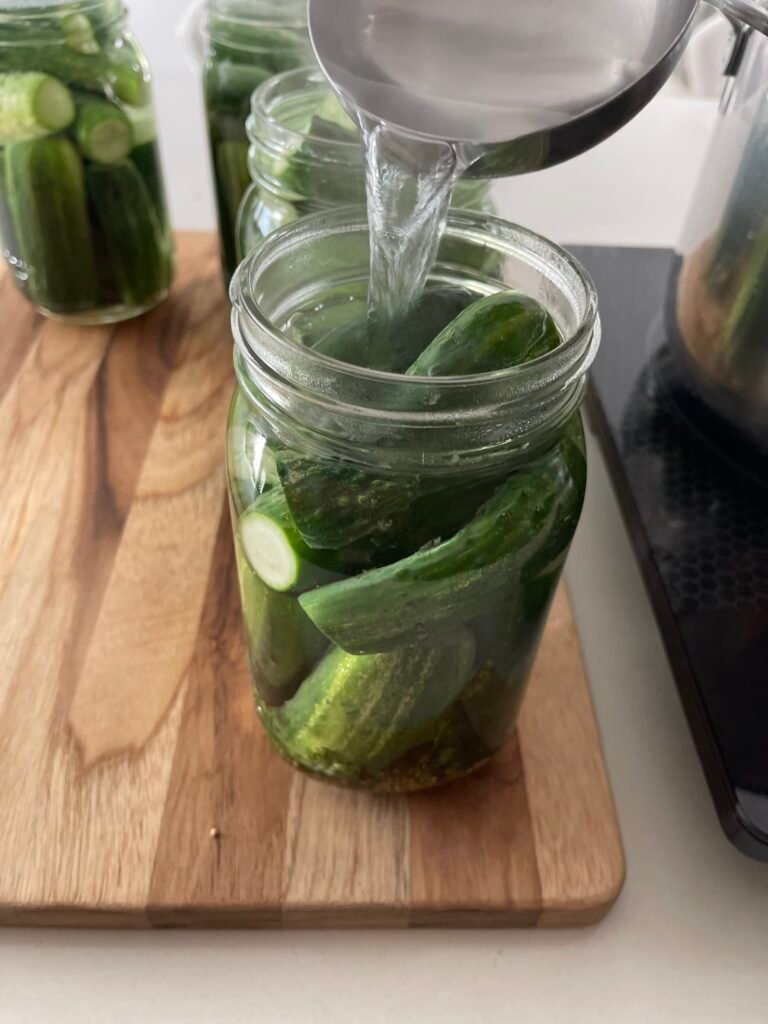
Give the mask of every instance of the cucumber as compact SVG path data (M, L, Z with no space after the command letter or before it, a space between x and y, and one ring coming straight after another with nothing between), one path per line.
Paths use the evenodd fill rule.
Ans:
M498 293L478 300L458 315L428 346L407 370L407 375L430 376L444 376L477 374L503 370L531 361L550 352L561 344L562 339L552 317L536 300L522 293L510 291Z
M8 207L14 223L20 257L26 266L28 295L40 306L50 312L69 313L91 308L98 300L98 284L88 214L82 162L76 148L66 137L52 137L11 145L5 150L6 179Z
M398 371L409 365L408 374L481 373L480 367L498 369L532 359L557 346L561 339L553 320L537 302L517 293L505 293L478 300L470 290L439 287L425 291L410 314L379 337L364 319L332 329L315 343L314 350L351 363ZM349 464L317 460L286 451L278 457L278 467L291 513L304 539L312 547L334 547L367 537L392 537L409 529L407 513L413 513L416 500L422 503L415 525L422 529L430 506L439 518L442 509L449 509L446 528L437 527L420 542L449 535L466 521L462 507L457 508L458 517L450 516L451 499L442 494L430 499L417 478L388 478ZM433 492L445 491L447 484L430 487Z
M152 200L159 223L164 230L167 223L167 208L165 191L161 167L160 156L156 141L151 141L141 144L137 144L130 154L130 158L142 177Z
M214 15L208 22L209 35L213 38L209 55L209 63L216 65L231 64L247 66L252 63L263 68L265 79L285 71L312 64L313 56L307 33L277 28L268 28L258 25L249 24L245 18L238 22L235 36L226 22L219 22Z
M223 262L230 277L238 266L237 236L237 221L240 204L251 182L248 167L248 146L246 142L222 141L215 146L214 164L216 192L220 231L220 240Z
M226 117L236 119L237 131L233 138L245 142L247 138L245 127L245 120L250 112L251 98L254 90L271 77L269 69L257 63L245 64L216 61L208 66L205 76L206 109L211 127L225 122Z
M15 262L18 252L18 243L8 202L8 194L4 151L0 148L0 255L10 263L11 270L15 270ZM23 288L26 284L16 276L19 284Z
M300 607L296 598L270 590L251 569L236 538L236 552L245 631L251 667L260 703L270 706L278 705L292 696L301 682L328 647L328 641L312 624Z
M125 306L142 307L150 303L169 287L171 268L164 233L143 178L131 161L125 161L112 167L90 165L86 171L87 190L94 224L102 241L108 262L108 273L117 287L121 301Z
M75 129L75 137L82 154L96 163L110 166L122 162L129 154L133 145L132 128L128 118L121 108L105 99L88 96L78 99Z
M300 603L316 626L333 642L348 652L360 654L390 650L396 646L426 640L473 618L496 601L526 564L546 545L551 531L558 530L558 520L568 506L577 503L574 485L560 457L554 455L537 466L514 473L481 508L475 517L450 539L397 562L301 595Z
M95 54L101 50L95 34L93 25L87 16L80 12L73 12L64 15L61 20L62 28L67 46L79 54Z
M334 461L323 462L291 450L283 450L276 454L277 468L291 514L306 542L313 548L336 548L348 545L372 534L387 535L392 529L391 517L409 509L419 493L419 482L417 477L388 478L351 464Z
M0 74L0 145L36 139L61 131L71 124L75 116L75 103L68 87L52 76L35 71Z
M2 64L4 70L25 72L31 68L56 78L70 86L100 93L107 89L111 91L116 99L140 107L150 102L150 85L140 60L131 47L126 47L119 51L113 50L109 53L84 54L67 47L46 45L33 48L26 46L3 47Z
M752 249L743 266L739 289L736 293L725 327L724 346L722 360L730 375L736 380L744 380L764 372L766 337L768 329L768 229L763 229L754 240Z
M272 164L272 175L279 183L280 191L287 193L286 198L296 201L305 200L318 200L325 204L363 204L365 200L365 178L362 147L358 135L334 122L315 115L311 120L301 146L278 165ZM348 154L348 164L340 169L338 162L329 161L326 146L333 144L355 144Z
M339 573L317 564L323 557L305 544L292 519L282 488L278 485L260 496L240 518L237 527L242 550L250 566L270 589L280 592L300 593L313 587L322 585L339 578Z
M437 335L478 298L474 293L465 288L431 287L422 293L407 315L389 324L383 337L379 333L380 329L366 317L340 326L324 335L312 346L313 350L350 364L394 372L404 372Z
M328 653L301 685L296 695L269 717L268 729L284 756L318 772L349 781L373 774L405 754L413 746L426 742L441 727L441 716L459 696L471 673L474 656L474 643L470 632L461 629L441 644L406 646L388 653L358 657L336 649Z
M157 141L157 126L153 107L149 104L142 107L134 107L126 105L122 109L130 124L133 148L135 149Z

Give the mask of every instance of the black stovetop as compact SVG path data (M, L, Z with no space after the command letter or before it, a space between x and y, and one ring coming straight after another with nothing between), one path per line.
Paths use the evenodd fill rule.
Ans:
M603 328L602 347L592 373L590 416L602 444L664 638L679 689L725 832L742 851L768 861L768 458L701 404L682 378L664 327L663 307L674 256L667 250L574 248L597 284Z

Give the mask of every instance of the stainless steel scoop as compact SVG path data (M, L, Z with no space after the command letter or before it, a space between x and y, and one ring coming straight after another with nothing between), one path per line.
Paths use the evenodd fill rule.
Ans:
M309 0L310 32L318 60L344 100L368 114L421 137L446 139L457 144L472 176L489 177L522 173L551 166L593 147L633 118L665 83L685 47L699 0L344 0ZM711 0L732 19L768 33L768 13L754 0Z

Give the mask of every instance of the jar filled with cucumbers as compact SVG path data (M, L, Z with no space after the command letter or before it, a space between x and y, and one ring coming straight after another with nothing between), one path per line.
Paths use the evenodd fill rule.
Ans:
M275 229L304 215L332 207L365 202L365 160L359 129L345 111L323 73L315 66L283 73L269 80L254 92L246 127L250 145L248 159L251 182L240 206L238 222L238 258L242 259L265 237ZM467 180L457 183L453 203L458 207L493 213L488 181Z
M310 64L314 59L309 39L306 16L306 0L206 0L206 53L204 71L204 89L220 236L222 265L227 282L237 267L236 223L240 203L250 183L247 158L248 142L245 126L253 90L277 73Z
M4 257L24 294L46 315L79 323L104 323L128 319L155 306L168 293L172 272L172 248L157 144L149 74L143 54L127 29L125 8L119 0L1 0L0 5L0 237Z
M237 381L228 427L228 478L243 616L258 711L272 744L293 766L338 784L394 792L427 788L464 775L489 759L504 743L514 724L553 595L581 512L586 480L585 447L579 411L587 372L599 342L595 291L585 272L567 253L534 234L483 214L453 210L426 288L409 311L384 328L367 317L369 246L365 209L346 207L315 214L275 232L240 266L231 286Z

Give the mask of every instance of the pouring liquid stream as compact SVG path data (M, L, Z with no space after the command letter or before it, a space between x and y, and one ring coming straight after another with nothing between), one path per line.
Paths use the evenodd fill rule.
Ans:
M454 186L466 166L457 148L446 141L425 140L406 135L393 127L359 112L358 118L363 134L366 158L366 190L370 240L369 318L383 331L399 317L405 314L421 293L435 258L445 224Z

